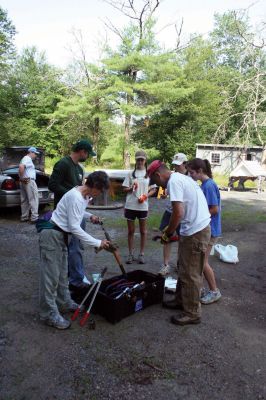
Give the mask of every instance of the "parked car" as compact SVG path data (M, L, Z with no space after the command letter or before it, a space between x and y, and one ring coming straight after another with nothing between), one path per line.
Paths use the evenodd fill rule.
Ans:
M18 170L19 164L23 156L27 154L28 147L22 146L14 146L12 147L6 147L3 152L3 155L0 161L0 208L9 207L20 206L20 190ZM39 203L41 207L53 202L53 193L48 190L49 175L44 173L44 162L45 158L44 149L40 148L37 148L40 153L34 162L36 169L36 182L38 189Z

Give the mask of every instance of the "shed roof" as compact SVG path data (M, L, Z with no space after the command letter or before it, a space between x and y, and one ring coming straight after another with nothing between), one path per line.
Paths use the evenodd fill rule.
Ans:
M241 177L239 176L247 177L251 177L266 176L266 168L261 165L258 161L252 161L242 160L230 174L230 177Z
M204 147L216 149L220 148L227 149L225 148L230 148L238 150L252 150L250 149L259 150L263 150L263 147L261 146L254 146L252 145L248 146L229 144L219 144L201 143L196 143L196 146L199 147Z

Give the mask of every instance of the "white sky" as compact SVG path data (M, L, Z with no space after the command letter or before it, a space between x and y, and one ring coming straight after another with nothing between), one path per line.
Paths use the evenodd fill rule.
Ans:
M106 29L102 21L108 17L116 27L126 26L129 20L119 12L101 0L0 0L1 7L7 10L9 19L11 19L16 28L17 32L15 43L19 51L25 47L35 45L38 49L45 52L49 62L63 68L71 61L72 55L69 49L73 43L73 37L70 32L74 28L82 31L88 61L94 61L98 58L99 38L103 39L106 35ZM250 0L163 0L157 11L156 16L158 20L158 29L172 22L179 22L184 18L183 33L184 39L191 33L206 33L212 29L214 12L222 13L230 9L237 9L246 8L254 4L250 9L251 22L256 25L261 21L266 19L266 0L259 0L255 2ZM159 36L160 42L168 48L174 45L175 31L173 26L162 31ZM109 32L108 34L114 44L116 38Z

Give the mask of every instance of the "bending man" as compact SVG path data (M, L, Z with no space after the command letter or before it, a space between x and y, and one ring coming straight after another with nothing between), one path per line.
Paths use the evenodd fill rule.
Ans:
M109 187L109 180L107 174L102 171L97 171L89 175L85 184L74 188L64 195L53 212L51 219L40 233L39 243L40 243L41 266L40 271L40 317L47 325L52 326L58 329L65 329L70 326L70 322L62 317L61 312L73 311L79 306L71 300L68 284L67 251L67 241L70 234L74 235L85 244L98 248L109 248L109 242L105 240L96 239L84 231L80 226L81 222L84 217L89 218L92 223L97 223L99 218L85 211L91 197L96 197Z
M204 257L210 238L210 215L205 197L198 184L189 177L179 173L170 171L165 164L158 160L154 160L150 165L148 169L148 174L152 182L167 189L172 206L172 213L169 224L162 237L163 242L169 242L169 238L173 235L178 225L180 224L180 237L178 254L179 258L179 278L176 290L176 299L162 303L167 308L178 309L184 312L180 315L171 317L171 322L177 325L197 324L201 322L201 313L200 294L202 283L202 276L204 265Z

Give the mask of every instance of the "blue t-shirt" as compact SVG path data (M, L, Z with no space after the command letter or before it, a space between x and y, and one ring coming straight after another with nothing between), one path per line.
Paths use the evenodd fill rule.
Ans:
M210 178L208 179L202 183L201 188L206 198L208 206L218 206L218 213L214 215L211 216L211 235L212 237L216 237L221 235L221 204L220 193L218 187L214 181Z

